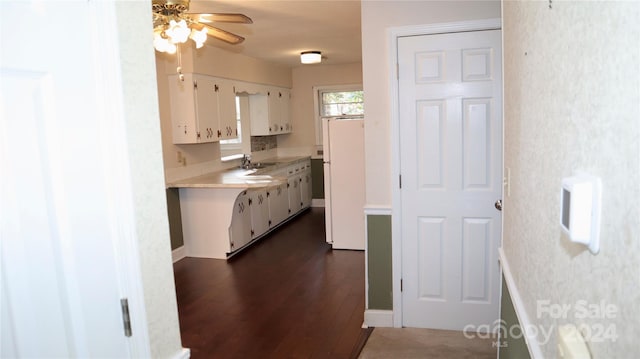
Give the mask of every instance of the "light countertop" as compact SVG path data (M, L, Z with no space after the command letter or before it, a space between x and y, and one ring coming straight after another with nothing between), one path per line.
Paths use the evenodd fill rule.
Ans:
M258 169L243 169L236 167L230 169L214 172L169 183L167 183L167 187L180 188L258 188L279 185L287 182L287 178L272 176L267 174L296 163L300 161L309 160L308 156L300 157L281 157L262 160L257 163L270 163L274 164Z

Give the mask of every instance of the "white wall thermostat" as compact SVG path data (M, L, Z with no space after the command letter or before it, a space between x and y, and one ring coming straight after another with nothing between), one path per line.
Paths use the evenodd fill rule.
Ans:
M570 241L583 244L587 246L591 252L595 254L599 251L599 243L601 208L601 182L600 178L584 174L579 174L574 176L562 179L561 200L561 215L560 222L563 230L568 234Z

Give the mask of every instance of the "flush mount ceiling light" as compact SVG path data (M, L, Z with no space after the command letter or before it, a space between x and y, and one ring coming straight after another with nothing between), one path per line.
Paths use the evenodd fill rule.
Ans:
M306 51L301 53L300 57L302 65L303 64L311 64L320 63L321 61L321 52L319 51Z
M238 44L245 40L243 37L204 23L221 22L251 24L252 20L248 17L242 14L217 13L209 14L189 12L189 0L153 0L154 46L156 50L160 52L175 53L179 44L184 43L190 38L195 42L196 48L200 48L209 36L231 44Z

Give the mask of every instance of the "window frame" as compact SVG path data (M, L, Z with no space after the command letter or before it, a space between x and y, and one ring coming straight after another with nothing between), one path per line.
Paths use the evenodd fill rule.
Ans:
M316 147L321 149L323 145L322 122L322 118L363 118L365 115L350 115L328 116L322 116L322 103L321 99L322 93L331 92L363 91L363 84L344 84L342 85L331 85L315 86L313 87L314 109L314 117L316 133Z

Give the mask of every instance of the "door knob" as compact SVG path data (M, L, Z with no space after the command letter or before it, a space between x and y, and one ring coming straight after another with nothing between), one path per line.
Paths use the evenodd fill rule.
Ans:
M502 209L502 200L500 199L496 201L494 205L497 210L501 211Z

